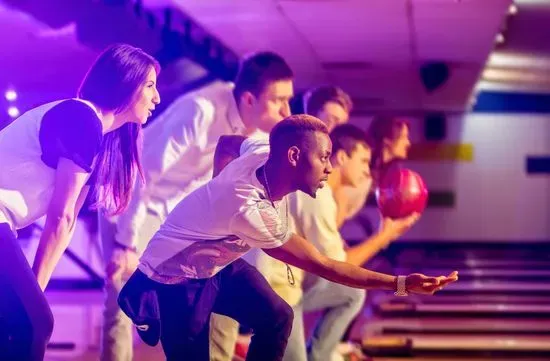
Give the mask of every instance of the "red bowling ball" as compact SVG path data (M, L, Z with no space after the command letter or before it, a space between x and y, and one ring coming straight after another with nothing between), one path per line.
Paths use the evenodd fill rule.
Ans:
M375 192L378 206L383 216L393 218L400 218L408 216L415 212L422 213L426 207L428 196L428 191L422 178L419 174L409 169L403 168L389 170L382 178L378 187Z

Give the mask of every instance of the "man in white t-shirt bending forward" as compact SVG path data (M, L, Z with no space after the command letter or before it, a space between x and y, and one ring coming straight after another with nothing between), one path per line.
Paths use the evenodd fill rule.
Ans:
M205 361L209 359L209 319L212 312L228 316L251 328L254 333L246 359L260 361L281 360L292 327L293 309L274 292L265 279L255 268L240 258L252 248L261 248L272 257L334 282L358 288L392 290L404 296L408 292L432 294L458 278L456 272L448 276L430 277L419 274L398 277L375 272L331 259L323 255L308 241L289 231L287 194L300 190L314 198L318 189L323 187L332 169L330 158L332 145L325 125L315 117L304 115L292 115L276 125L270 133L270 154L248 153L232 162L216 177L192 193L177 205L145 249L138 268L122 290L119 299L120 306L136 326L141 338L150 345L155 345L160 340L168 360L197 360Z

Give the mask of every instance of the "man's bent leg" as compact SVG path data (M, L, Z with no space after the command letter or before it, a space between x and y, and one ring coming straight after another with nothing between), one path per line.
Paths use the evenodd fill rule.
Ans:
M309 361L317 361L326 360L332 353L342 338L348 327L363 307L367 291L342 285L324 280L318 281L326 284L320 284L315 286L304 294L303 304L305 311L309 311L326 310L326 311L318 322L308 346L308 357Z
M104 305L100 357L100 361L131 361L133 354L133 340L132 325L130 320L121 310L118 304L117 299L124 282L120 280L114 282L105 278L104 295L105 298ZM115 221L107 218L98 211L98 232L102 245L105 265L109 262L112 254L116 231L116 226Z
M223 315L212 313L210 320L210 361L231 361L233 358L235 347L239 332L239 326L238 322L229 317Z
M209 287L208 282L216 282L216 279L200 280L189 280L185 284L167 285L160 285L156 286L158 298L160 315L160 339L167 361L209 361L209 319L211 312L211 300L215 300L217 287ZM197 324L195 320L206 320Z
M293 310L285 301L274 292L265 279L255 268L245 261L239 259L222 270L220 288L213 312L226 315L253 329L253 334L247 356L247 361L281 361L285 351L292 326L293 318Z
M133 354L133 328L131 320L126 316L117 303L117 299L122 285L110 283L106 282L104 287L105 295L103 318L101 348L100 361L131 361Z
M285 353L284 354L283 361L307 361L307 357L304 326L303 317L303 313L301 304L297 304L293 309L294 315L292 329L288 341Z

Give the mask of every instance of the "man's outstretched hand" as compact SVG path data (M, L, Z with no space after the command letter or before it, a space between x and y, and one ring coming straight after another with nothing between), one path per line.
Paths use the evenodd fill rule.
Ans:
M406 290L411 293L421 294L432 295L436 292L442 290L445 286L458 280L458 273L459 272L455 271L448 275L448 276L430 277L417 273L411 274L407 276L405 284L406 284Z

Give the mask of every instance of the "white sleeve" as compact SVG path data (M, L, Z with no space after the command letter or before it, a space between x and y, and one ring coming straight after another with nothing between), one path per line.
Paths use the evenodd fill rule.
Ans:
M269 135L265 133L259 133L249 137L245 139L241 145L240 150L240 154L241 156L247 153L261 154L262 153L269 153Z
M197 143L198 139L205 136L204 131L213 120L213 113L209 109L209 103L203 99L199 100L182 96L171 104L155 121L154 126L162 127L161 137L155 136L155 139L147 139L147 129L144 131L145 135L142 161L145 180L145 185L136 184L130 204L124 213L118 218L116 238L117 242L128 247L135 247L139 239L139 232L146 217L147 205L149 198L149 191L163 178L164 174L182 158L186 155L187 151Z
M182 96L169 106L155 121L152 127L161 127L162 132L154 132L154 139L147 137L148 133L147 129L144 130L145 138L142 160L146 167L144 170L147 186L156 182L190 150L194 146L200 141L207 136L206 132L208 128L212 123L214 117L213 104L205 98L190 98Z
M249 246L259 248L274 248L282 246L290 238L291 234L286 221L284 222L274 208L266 202L261 201L246 206L232 218L230 225L230 231L248 244Z

